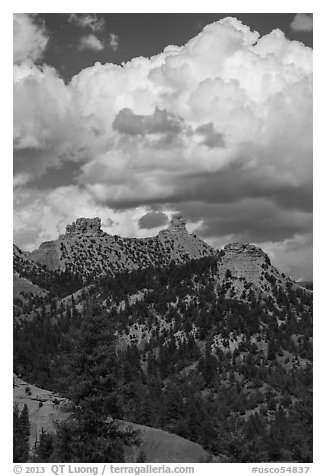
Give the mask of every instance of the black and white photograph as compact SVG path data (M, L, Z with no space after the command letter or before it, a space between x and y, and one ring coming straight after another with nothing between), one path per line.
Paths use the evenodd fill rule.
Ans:
M8 411L13 409L13 463L37 465L116 463L135 464L144 469L150 465L179 464L179 472L189 472L194 464L250 463L246 475L254 464L282 464L307 470L313 458L313 13L104 13L100 11L88 13L13 13L13 401Z

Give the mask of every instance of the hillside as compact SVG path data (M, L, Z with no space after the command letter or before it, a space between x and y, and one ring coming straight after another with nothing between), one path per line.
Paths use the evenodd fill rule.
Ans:
M32 293L33 292L36 294L44 294L45 289L39 288L41 287L36 284L46 279L49 274L47 268L32 260L27 252L23 252L19 247L14 244L13 247L13 270L15 279L14 286L14 296L19 294L21 291L25 292L29 292L29 284Z
M71 225L67 225L65 235L60 235L57 240L45 242L40 245L39 249L32 252L24 252L15 245L13 251L13 264L14 314L15 318L34 318L39 314L45 314L53 303L53 299L68 297L73 294L78 301L78 292L85 288L91 287L99 279L108 275L113 276L118 273L151 267L160 267L173 262L182 263L205 256L212 256L215 252L212 248L194 234L189 234L186 228L186 224L181 216L175 216L171 221L167 229L160 231L156 237L141 239L112 236L102 231L100 219L79 218Z
M145 454L147 462L156 463L200 463L208 460L209 456L200 445L170 433L143 425L132 424L128 422L122 421L121 428L132 428L140 432L140 445L126 448L126 454L125 461L135 463L141 454ZM29 445L30 450L32 453L36 442L39 438L42 431L50 434L54 434L56 430L56 424L66 420L69 415L70 404L68 400L63 398L59 395L27 383L21 379L14 375L13 384L13 401L21 411L25 403L29 411L30 430Z
M29 257L39 264L46 265L47 269L66 271L80 276L87 282L104 275L109 274L113 275L119 272L154 266L162 266L174 261L178 263L183 263L190 259L194 259L214 254L214 250L207 244L193 234L188 234L184 220L178 215L172 219L168 228L159 232L157 236L148 238L124 238L116 235L112 236L102 231L100 219L79 218L71 225L67 225L65 234L59 236L58 240L42 243L38 249L30 253Z
M124 420L177 434L202 446L211 454L233 461L311 461L312 361L312 291L306 290L279 273L262 250L249 244L231 244L220 253L179 264L172 262L168 266L146 268L104 276L73 300L54 300L45 312L31 321L22 320L14 329L14 369L23 379L64 395L70 375L69 363L88 315L89 303L96 303L101 314L105 315L109 332L115 335L120 402ZM235 455L235 444L239 449Z

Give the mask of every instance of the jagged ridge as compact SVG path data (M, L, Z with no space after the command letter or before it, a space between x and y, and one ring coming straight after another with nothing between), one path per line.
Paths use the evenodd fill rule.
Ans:
M183 263L191 259L195 259L215 254L214 249L195 235L188 233L183 218L178 216L172 219L168 228L159 232L158 236L147 238L127 238L108 234L102 231L100 218L89 219L85 218L79 218L71 225L67 225L65 234L59 236L58 240L42 243L38 249L30 253L30 258L36 262L44 264L51 269L58 269L78 274L86 278L94 278L109 273L113 275L118 272L153 266L163 266L174 260L177 263Z

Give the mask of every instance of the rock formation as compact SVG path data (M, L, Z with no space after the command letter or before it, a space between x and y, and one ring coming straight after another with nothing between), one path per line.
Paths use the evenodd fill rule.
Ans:
M66 232L64 236L69 237L80 234L87 235L93 235L100 236L104 234L101 228L101 219L97 217L93 218L85 218L83 217L78 219L70 225L66 225Z
M228 254L235 253L233 254L247 253L253 257L267 257L267 254L260 248L252 244L246 243L234 242L236 243L232 243L225 245L224 249Z
M170 232L179 233L188 233L187 229L186 228L186 222L181 215L175 215L171 220L169 224L168 229Z
M218 286L226 285L228 289L227 295L239 298L245 298L250 290L254 291L256 297L260 294L272 294L272 290L273 284L284 289L291 280L280 274L278 270L272 265L268 256L261 248L251 244L238 242L226 245L223 250L218 264L218 269L216 279Z
M92 276L99 276L107 273L114 274L118 272L153 266L161 266L169 264L172 260L179 263L215 254L214 249L195 235L188 233L185 220L179 215L175 215L166 229L159 232L157 236L146 238L126 238L106 233L101 229L101 218L79 218L70 225L67 225L65 234L60 235L58 239L50 242L42 243L38 249L28 255L35 261L44 264L52 270L70 271L86 278Z

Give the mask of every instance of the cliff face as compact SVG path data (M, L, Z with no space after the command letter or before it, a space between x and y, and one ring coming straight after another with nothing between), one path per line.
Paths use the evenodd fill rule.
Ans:
M56 269L60 267L60 254L59 245L57 240L43 242L40 246L38 250L32 251L29 255L30 259L34 260L36 262L46 266L52 270Z
M211 247L193 234L189 234L186 228L186 223L181 216L176 216L171 221L167 229L160 231L157 236L148 238L125 238L105 233L101 228L101 218L79 218L70 225L67 225L65 234L59 236L58 240L42 243L39 249L30 253L30 258L39 263L44 264L51 269L65 270L80 274L85 277L94 277L109 273L114 274L118 272L153 266L160 266L168 264L173 260L177 263L182 263L188 260L211 255L215 253Z
M279 273L279 271L272 265L268 256L264 251L255 245L243 243L232 243L225 246L218 264L218 269L216 277L216 282L218 286L225 285L228 290L227 293L230 297L243 298L248 295L249 289L253 290L256 296L266 294L272 294L272 287L276 286L286 290L287 283L292 283L290 279Z
M65 261L62 255L62 250L61 241L68 242L71 240L75 240L82 236L85 237L99 237L105 235L101 228L101 219L97 217L95 218L79 218L70 225L67 225L65 234L59 236L58 240L54 240L41 243L39 249L33 251L28 255L31 259L41 264L46 265L50 270L60 269L65 270Z

